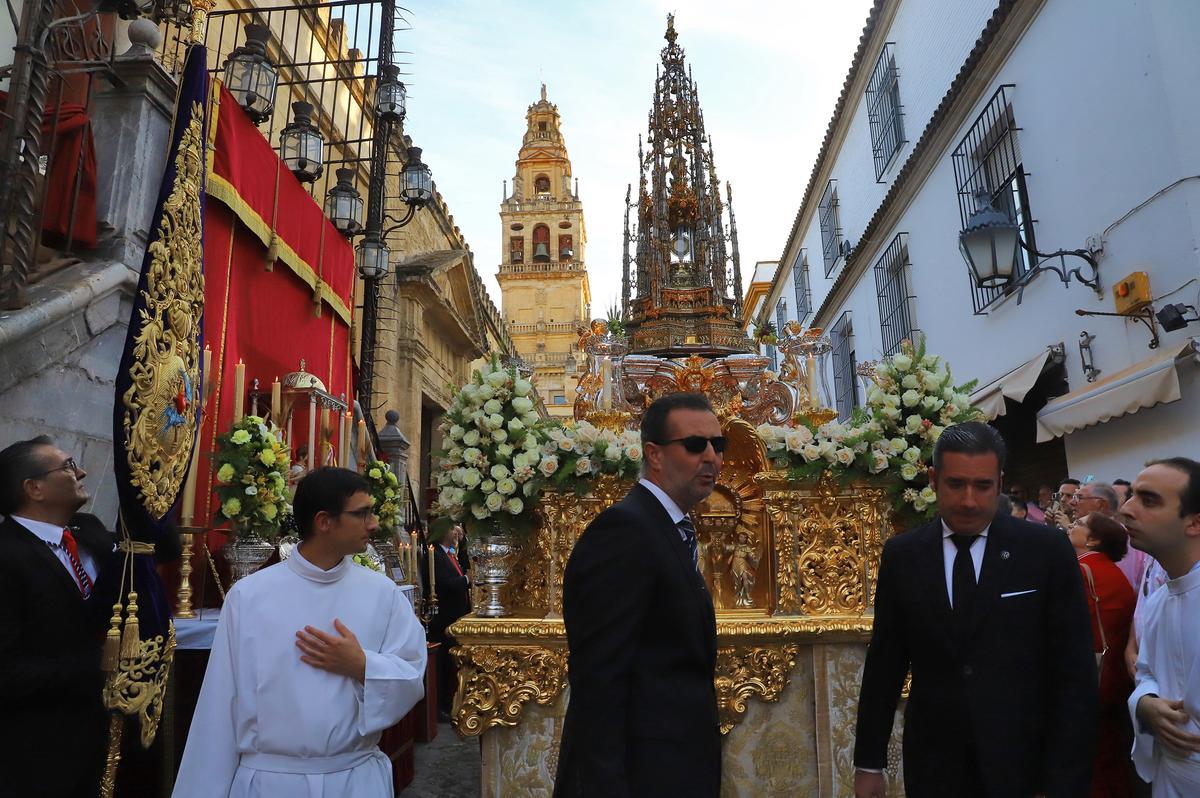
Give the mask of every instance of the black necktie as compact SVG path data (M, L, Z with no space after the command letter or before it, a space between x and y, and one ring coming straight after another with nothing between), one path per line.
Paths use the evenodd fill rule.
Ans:
M687 546L693 565L698 571L698 545L695 528L691 520L686 516L677 523L677 528L680 532L684 541Z
M957 548L952 574L952 600L954 614L959 623L960 627L970 618L977 586L974 566L970 549L978 536L951 534L950 538Z

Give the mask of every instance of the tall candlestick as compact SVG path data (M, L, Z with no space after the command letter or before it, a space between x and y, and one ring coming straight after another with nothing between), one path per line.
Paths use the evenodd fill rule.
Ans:
M277 375L272 383L271 406L271 421L278 429L281 425L282 392L282 387Z
M197 480L200 467L199 447L197 445L194 449L184 487L180 517L181 526L192 526L195 514L195 500L197 488Z
M313 470L315 461L315 454L319 444L316 440L316 425L318 409L317 406L317 398L315 393L310 393L309 418L309 425L307 443L308 450L307 467L309 471Z
M434 544L428 544L428 563L429 575L430 593L432 595L436 588L436 583L434 561Z
M212 352L207 344L203 351L203 358L202 379L203 389L202 396L206 398L210 392L214 383L211 372L212 362Z
M245 366L240 358L235 367L234 404L233 420L235 423L241 420L244 415L245 379Z
M339 462L344 467L348 467L349 444L350 432L352 425L352 416L351 411L347 411L341 415L338 432L339 442Z
M411 566L413 577L413 581L414 585L419 585L417 570L417 561L418 539L416 530L411 533L410 553L411 557Z

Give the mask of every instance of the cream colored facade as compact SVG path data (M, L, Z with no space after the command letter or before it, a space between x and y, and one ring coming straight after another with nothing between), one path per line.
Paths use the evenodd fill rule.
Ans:
M539 101L527 109L527 127L517 161L512 190L500 207L503 261L497 274L502 293L502 315L514 345L525 361L534 367L539 394L551 416L571 417L577 380L584 366L577 350L578 328L590 320L590 288L585 264L586 236L582 203L572 182L571 164L560 128L558 107L548 101L544 84Z

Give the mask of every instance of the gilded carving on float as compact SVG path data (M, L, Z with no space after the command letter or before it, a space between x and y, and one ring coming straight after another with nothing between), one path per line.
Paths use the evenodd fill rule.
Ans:
M795 665L798 648L794 643L781 646L758 646L747 648L724 648L718 650L715 684L717 695L721 734L727 734L742 718L746 710L746 701L753 696L765 702L776 702L787 684L790 673Z
M454 724L459 733L468 736L476 736L493 727L518 725L524 706L531 701L546 706L558 698L566 684L567 650L524 646L460 646L451 650L462 675L455 695L453 715Z

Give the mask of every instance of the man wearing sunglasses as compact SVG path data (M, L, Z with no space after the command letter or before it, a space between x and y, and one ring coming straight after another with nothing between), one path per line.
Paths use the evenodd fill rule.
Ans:
M249 796L353 796L357 798L392 798L392 762L377 748L382 731L398 722L422 697L426 658L425 634L408 601L389 578L354 563L349 556L364 551L371 533L378 528L367 483L361 475L346 469L326 467L309 472L299 483L292 503L301 541L286 560L238 581L226 596L173 795L177 798L245 798Z
M623 500L599 514L576 543L565 570L563 611L569 646L570 697L562 736L554 795L559 798L683 795L703 798L720 794L720 737L714 681L716 638L714 606L698 567L696 532L688 513L711 494L719 476L725 443L719 422L706 398L698 394L674 394L656 400L644 413L640 428L644 452L642 477Z
M84 483L86 472L47 436L15 443L0 451L0 513L6 517L0 525L0 685L0 718L0 771L13 795L66 796L94 796L98 792L107 727L101 696L103 680L99 659L103 619L98 599L92 599L98 577L113 556L113 537L95 517L77 513L90 498Z

